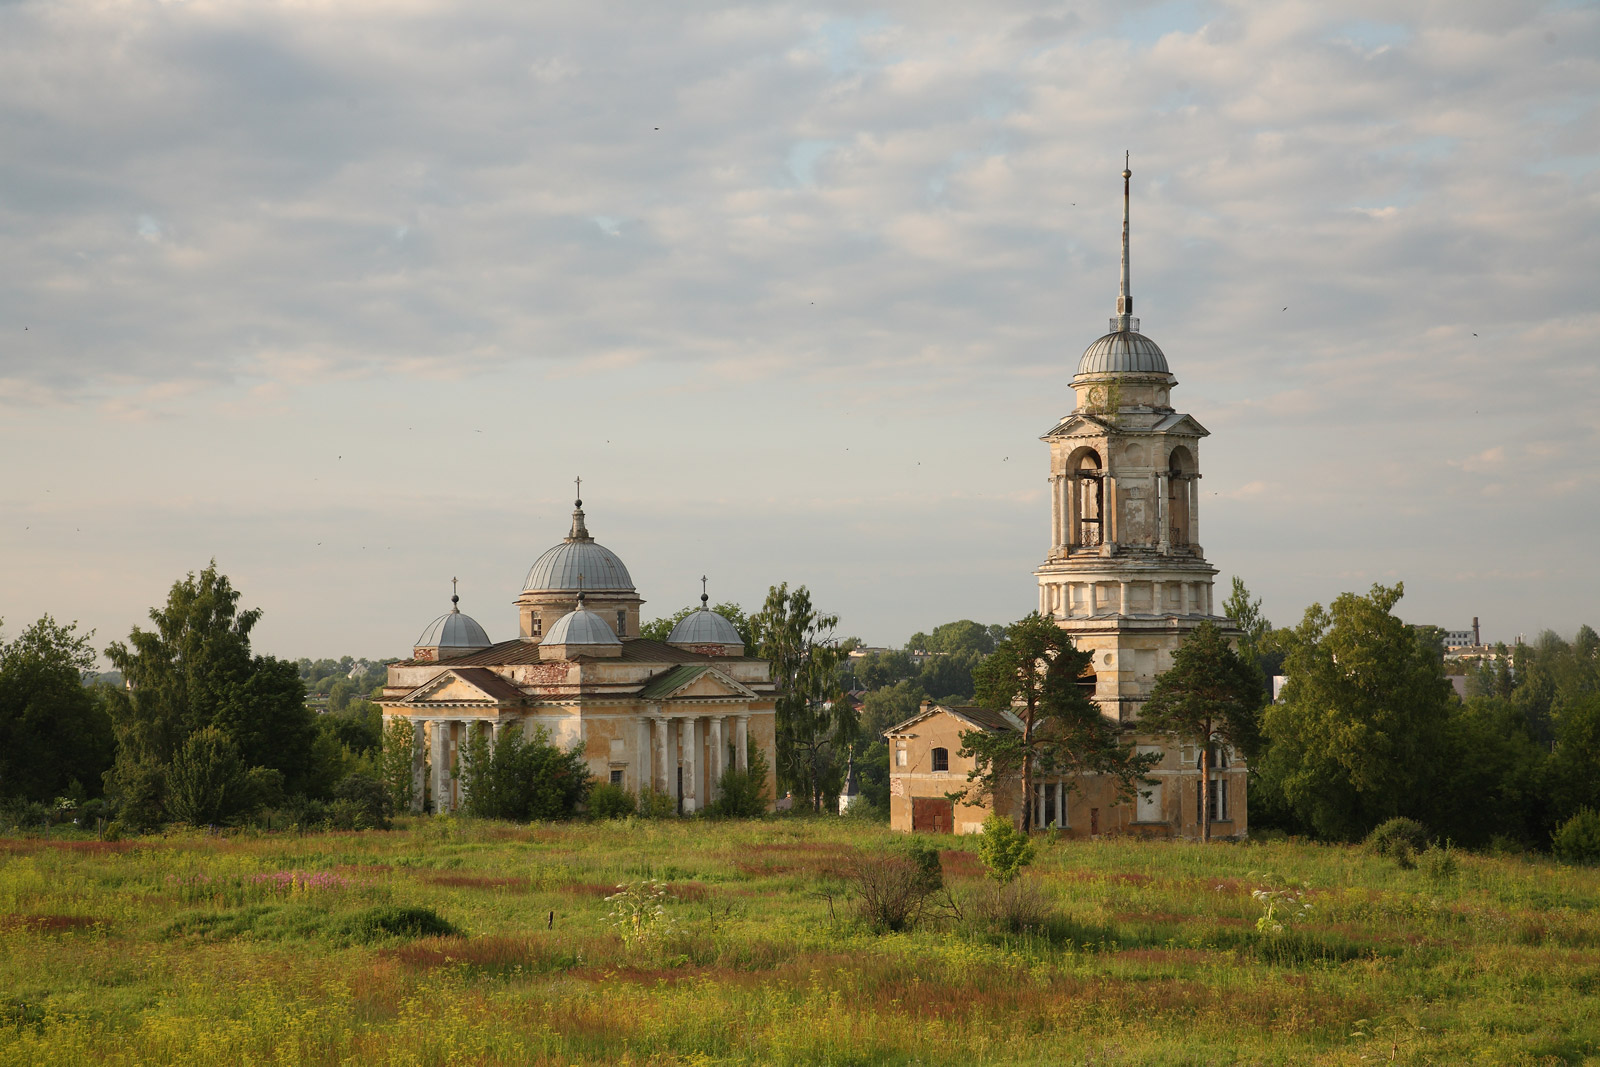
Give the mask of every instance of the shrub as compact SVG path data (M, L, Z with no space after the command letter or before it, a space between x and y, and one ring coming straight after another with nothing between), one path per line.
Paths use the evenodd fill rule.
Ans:
M677 812L677 802L670 794L647 787L638 794L636 808L637 814L643 818L661 819L674 816Z
M621 786L609 783L602 783L595 786L590 793L587 806L590 815L598 819L614 819L634 815L637 811L637 803L635 797Z
M1416 820L1398 816L1381 824L1370 833L1365 842L1367 848L1377 855L1392 857L1403 870L1415 868L1415 855L1428 847L1428 830Z
M937 847L914 836L876 855L860 854L850 866L849 876L856 892L857 918L877 932L900 932L914 928L920 921L929 900L944 887Z
M713 817L736 818L753 818L765 814L768 806L767 784L769 766L763 753L752 739L747 746L747 769L742 771L733 766L726 768L718 783L716 800L706 809Z
M336 829L352 830L389 829L390 799L388 791L380 780L363 774L349 774L335 787L333 803L329 807L329 824Z
M1026 834L1017 829L1010 818L993 812L986 818L978 845L978 851L990 877L1002 885L1009 885L1025 867L1033 861L1036 847Z
M1421 856L1421 867L1429 878L1438 881L1448 881L1454 879L1460 870L1454 848L1447 844L1443 846L1431 846Z
M1049 900L1036 882L1030 879L1015 878L1010 881L993 884L984 883L975 893L969 906L970 913L974 922L989 932L996 934L1018 934L1044 931L1055 915Z
M514 724L506 727L490 753L486 739L480 734L470 741L465 769L466 811L473 816L518 820L570 818L587 797L594 783L580 745L565 753L551 743L543 727L536 727L531 736L524 738L520 726Z
M666 884L654 879L622 884L616 887L617 891L604 899L613 907L604 920L616 929L628 949L642 948L666 938L673 931L674 921L664 907L671 897Z
M341 924L340 931L352 941L365 944L388 939L408 939L437 936L460 936L460 931L431 908L410 906L378 906L366 910L350 917Z
M246 812L252 805L250 781L236 745L228 735L216 727L208 727L191 734L173 760L166 773L167 808L176 820L199 826L229 822Z
M1577 865L1588 865L1600 863L1600 812L1585 807L1562 825L1553 836L1553 850L1557 858L1565 863Z

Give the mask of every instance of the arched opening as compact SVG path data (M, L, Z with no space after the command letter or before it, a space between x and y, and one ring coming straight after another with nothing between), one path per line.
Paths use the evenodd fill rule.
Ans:
M1096 546L1103 543L1105 536L1103 517L1103 473L1100 458L1093 450L1084 450L1077 458L1073 473L1074 511L1078 520L1073 535L1073 544L1079 546Z
M1167 510L1168 516L1168 539L1173 547L1187 547L1190 542L1190 495L1192 478L1195 471L1195 462L1187 447L1178 446L1171 452L1168 473Z
M1079 676L1076 683L1080 690L1086 698L1093 700L1097 690L1097 676L1092 667L1088 667Z

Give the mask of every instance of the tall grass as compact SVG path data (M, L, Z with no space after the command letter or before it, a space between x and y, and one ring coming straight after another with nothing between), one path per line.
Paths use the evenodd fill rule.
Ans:
M883 853L896 840L879 828L847 820L790 819L747 823L657 820L526 827L446 818L413 820L388 833L180 835L96 847L94 842L0 839L0 1064L154 1064L989 1063L1580 1063L1600 1055L1600 873L1532 860L1458 854L1452 874L1403 869L1362 849L1298 844L1198 845L1120 840L1044 842L1027 878L1049 916L1018 931L984 922L981 909L935 913L915 930L879 936L851 921L847 875L856 859ZM674 886L672 935L630 948L605 921L616 884L649 878ZM1273 936L1258 932L1252 889L1283 879L1310 883L1310 917ZM943 875L959 906L984 886L970 840L941 840ZM448 928L376 920L429 908Z

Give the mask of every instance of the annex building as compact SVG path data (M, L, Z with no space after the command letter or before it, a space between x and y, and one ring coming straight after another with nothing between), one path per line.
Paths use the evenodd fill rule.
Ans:
M1034 779L1032 797L1021 797L1021 783L995 797L993 809L1015 816L1029 802L1034 827L1057 826L1074 837L1126 832L1162 836L1199 836L1201 803L1210 803L1213 835L1243 837L1247 829L1244 760L1227 748L1213 752L1209 797L1202 797L1198 749L1138 735L1138 710L1186 635L1204 620L1229 628L1232 622L1217 615L1213 598L1214 569L1205 559L1200 537L1200 441L1209 433L1197 420L1171 406L1177 383L1161 348L1142 332L1133 311L1129 265L1129 170L1125 168L1120 287L1110 331L1087 346L1071 382L1076 406L1041 437L1050 449L1049 548L1037 571L1040 610L1070 634L1077 648L1094 652L1092 673L1080 679L1104 712L1125 728L1143 752L1161 752L1162 760L1151 776L1157 782L1131 803L1117 799L1109 782ZM1021 723L1007 713L929 704L887 733L891 752L891 822L898 830L976 832L992 807L953 803L946 796L964 787L972 762L959 756L963 732L1015 730Z
M519 724L527 736L540 726L560 748L580 747L595 778L637 792L652 790L672 796L680 813L690 814L711 802L726 767L747 767L748 744L758 747L774 767L774 690L767 661L748 656L735 626L703 604L677 624L664 642L639 637L642 600L623 561L589 534L580 498L567 536L536 559L516 597L518 635L495 643L480 624L459 610L459 597L419 635L409 659L390 665L380 704L385 725L402 718L414 726L412 811L452 812L462 804L461 761L474 732L483 734L491 746L508 724Z

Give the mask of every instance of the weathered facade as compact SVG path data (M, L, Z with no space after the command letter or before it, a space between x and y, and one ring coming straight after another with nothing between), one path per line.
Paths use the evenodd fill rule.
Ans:
M1071 382L1076 406L1041 438L1050 448L1050 541L1045 560L1035 572L1040 587L1038 609L1070 633L1077 648L1093 652L1093 675L1083 678L1103 712L1124 727L1144 752L1159 751L1163 759L1151 776L1156 782L1131 804L1117 799L1110 783L1086 777L1068 800L1062 783L1046 780L1034 783L1034 826L1055 823L1076 836L1120 832L1198 836L1202 794L1195 748L1138 735L1138 710L1186 635L1203 621L1232 626L1215 612L1212 568L1200 544L1200 440L1209 434L1198 421L1170 406L1177 383L1159 346L1140 332L1129 287L1128 184L1131 173L1125 169L1122 267L1117 310L1107 333L1087 347ZM891 730L891 789L931 798L937 780L902 768L896 746L903 746L909 766L932 761L932 747L943 747L956 757L947 735L969 709L936 709ZM1215 751L1211 795L1213 836L1244 836L1247 830L1245 767L1238 753ZM950 815L953 830L975 830L985 813L955 806ZM995 806L1009 815L1021 812L1020 781L1009 798L1002 789ZM910 802L896 809L893 826L910 831L916 821ZM966 769L941 773L964 781Z
M748 656L733 625L703 605L676 626L665 642L638 638L641 600L621 559L590 537L579 499L568 537L536 560L515 603L519 616L519 638L492 644L483 628L454 607L424 631L409 660L390 665L381 704L386 725L400 717L414 724L412 810L454 811L462 804L461 763L473 733L480 731L491 745L508 724L519 723L526 734L540 726L559 747L580 747L595 778L635 792L652 790L672 796L680 813L691 813L711 803L725 768L745 769L751 742L774 764L774 693L767 662ZM776 788L769 771L768 796Z

